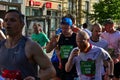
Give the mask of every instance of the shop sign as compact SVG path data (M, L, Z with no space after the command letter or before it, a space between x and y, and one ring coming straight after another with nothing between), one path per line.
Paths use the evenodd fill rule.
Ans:
M41 4L41 2L30 0L29 3L30 6L40 6Z
M26 6L39 7L41 8L44 7L47 9L58 9L58 3L54 2L46 1L40 1L31 0L27 1L27 2Z
M50 2L46 2L46 8L52 8L52 3Z

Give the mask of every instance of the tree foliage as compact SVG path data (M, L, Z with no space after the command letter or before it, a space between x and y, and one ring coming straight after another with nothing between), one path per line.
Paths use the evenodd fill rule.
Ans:
M99 3L95 3L93 6L94 12L94 14L89 14L89 16L90 20L95 21L99 21L97 22L103 23L104 20L108 18L110 18L114 20L116 20L120 19L120 0L100 0L100 2Z

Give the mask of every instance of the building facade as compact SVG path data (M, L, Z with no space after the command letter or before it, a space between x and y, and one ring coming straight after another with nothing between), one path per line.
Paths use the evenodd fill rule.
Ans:
M89 23L90 23L88 16L82 12L85 11L91 13L93 12L93 8L92 7L94 3L99 2L99 0L0 0L0 18L3 18L4 16L4 14L7 10L12 9L16 9L21 11L25 16L25 20L26 24L23 32L26 36L30 36L31 35L33 31L32 27L34 23L37 23L42 25L43 29L43 31L47 34L49 38L54 34L56 29L61 26L60 25L61 17L62 17L67 14L72 14L76 16L76 24L79 24L80 25L86 22Z
M69 7L68 11L69 9L69 13L76 15L76 24L82 24L86 22L86 23L90 24L91 23L89 19L88 15L87 15L83 12L93 13L94 12L93 7L94 3L98 3L100 1L98 0L68 0L69 2L68 7L69 5L68 9Z
M26 23L27 28L26 31L27 29L27 34L28 36L32 34L32 29L33 31L32 27L34 23L37 23L42 25L44 31L48 36L49 37L54 34L56 29L60 26L60 20L63 12L62 10L62 6L64 6L64 4L62 4L62 1L54 0L50 1L52 0L26 0L25 5L25 10L27 25Z
M10 9L14 9L21 10L21 5L23 2L23 0L0 0L0 18L4 18L5 12Z

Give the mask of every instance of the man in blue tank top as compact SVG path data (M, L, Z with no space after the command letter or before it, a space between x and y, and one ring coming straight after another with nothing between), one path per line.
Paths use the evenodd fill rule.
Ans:
M45 55L41 47L35 42L22 35L22 31L24 24L24 16L17 10L9 10L6 14L4 20L4 26L6 30L7 37L4 41L0 43L0 69L2 69L6 70L5 72L16 72L14 71L19 70L21 74L21 79L28 80L37 80L39 77L42 80L48 80L55 76L55 72L56 73L54 68L48 57ZM6 75L0 72L0 75L6 79ZM40 70L38 72L38 65L40 68ZM8 77L8 74L7 76L7 78L10 78L11 80L11 76ZM39 74L37 73L39 72ZM10 73L9 74L11 75Z

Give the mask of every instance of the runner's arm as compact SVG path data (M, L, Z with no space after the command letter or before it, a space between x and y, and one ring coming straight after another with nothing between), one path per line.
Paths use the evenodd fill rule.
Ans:
M30 43L26 44L28 45L26 48L26 53L28 54L26 54L28 58L29 61L33 63L33 62L37 64L40 68L38 77L42 80L48 80L55 76L56 74L56 72L50 60L46 54L44 53L42 49L39 45L39 44L32 42L32 44Z
M65 68L66 72L70 72L70 71L72 68L74 64L74 61L73 60L76 55L77 57L80 52L79 49L73 49L73 51L71 52L67 62L65 66Z
M108 63L108 70L109 68L108 72L108 76L111 75L113 75L114 67L114 63L112 59L113 58L109 58L106 60Z
M59 68L61 69L62 68L62 64L61 60L60 51L59 47L57 45L56 50L57 57L59 61Z
M58 39L57 41L57 36L53 36L49 43L47 44L46 48L46 52L49 53L57 46Z

